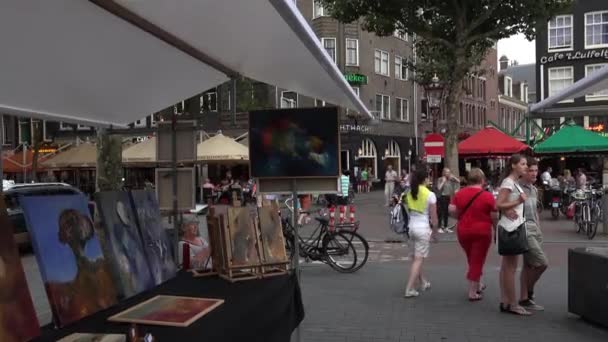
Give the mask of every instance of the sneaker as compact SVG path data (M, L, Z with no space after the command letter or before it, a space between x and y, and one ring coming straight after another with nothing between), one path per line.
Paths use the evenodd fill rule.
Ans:
M430 289L431 287L431 283L428 281L426 281L422 284L421 289L422 291L426 291Z
M444 230L448 233L454 233L454 230L450 229L451 228L447 228Z
M406 298L410 298L419 296L419 292L413 289L409 290L406 289L404 296Z
M527 300L520 301L519 304L523 307L528 310L539 311L544 311L544 307L541 306L537 304L532 300L531 299L527 299Z

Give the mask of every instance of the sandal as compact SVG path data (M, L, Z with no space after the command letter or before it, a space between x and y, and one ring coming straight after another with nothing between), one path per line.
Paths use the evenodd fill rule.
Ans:
M485 290L487 288L486 284L481 283L480 286L479 290L477 292L478 294L482 294Z
M469 296L468 300L471 302L478 301L482 300L483 298L482 294L478 292L473 296Z
M500 312L523 316L529 316L533 314L524 308L523 307L518 305L516 306L511 306L510 304L506 304L500 303Z

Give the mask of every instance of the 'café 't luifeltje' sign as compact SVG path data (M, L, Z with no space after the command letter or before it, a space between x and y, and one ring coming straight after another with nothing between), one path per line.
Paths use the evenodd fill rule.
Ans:
M570 61L590 59L608 59L608 49L601 49L599 50L578 51L560 52L556 52L547 56L543 56L539 59L541 64L551 63L559 61Z

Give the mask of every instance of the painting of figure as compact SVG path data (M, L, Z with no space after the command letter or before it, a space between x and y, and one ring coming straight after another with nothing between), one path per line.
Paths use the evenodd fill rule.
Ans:
M256 246L257 242L255 227L248 208L232 207L228 209L228 221L230 232L230 243L232 266L255 266L260 264Z
M181 327L186 327L225 302L221 299L172 296L160 295L113 316L108 319L110 321L154 325L159 325Z
M5 342L20 342L30 340L40 334L39 324L31 297L29 291L18 250L13 238L13 227L8 216L3 196L0 195L0 341Z
M197 217L193 215L184 215L182 224L180 245L183 249L186 244L188 246L190 261L190 267L194 270L209 270L213 268L212 253L206 221L205 219L197 219Z
M118 294L120 298L127 298L149 289L155 286L144 251L143 244L128 192L116 191L112 192L103 192L95 194L95 200L99 209L102 224L101 227L103 231L99 235L102 239L102 243L106 248L106 256L112 268L113 274L117 282Z
M285 247L285 243L282 231L281 219L280 218L277 210L273 207L259 207L259 213L261 237L262 248L261 248L265 263L269 264L287 262L288 260Z
M58 327L62 327L101 310L108 308L116 303L116 292L109 266L103 255L99 239L96 235L85 196L80 195L48 196L22 196L19 201L22 207L38 263L49 300L55 323Z
M159 206L155 192L146 190L131 191L133 207L137 215L140 231L143 239L144 249L150 268L152 275L156 285L160 284L176 276L177 269L172 252L172 244L162 225Z

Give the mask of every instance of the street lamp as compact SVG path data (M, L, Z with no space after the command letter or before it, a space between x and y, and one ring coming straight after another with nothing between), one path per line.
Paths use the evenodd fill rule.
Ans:
M411 162L412 150L410 150L412 149L408 150L408 173L411 173Z
M437 121L443 95L443 85L439 81L439 79L436 74L432 78L430 83L426 84L424 88L429 107L432 117L433 133L437 133Z

